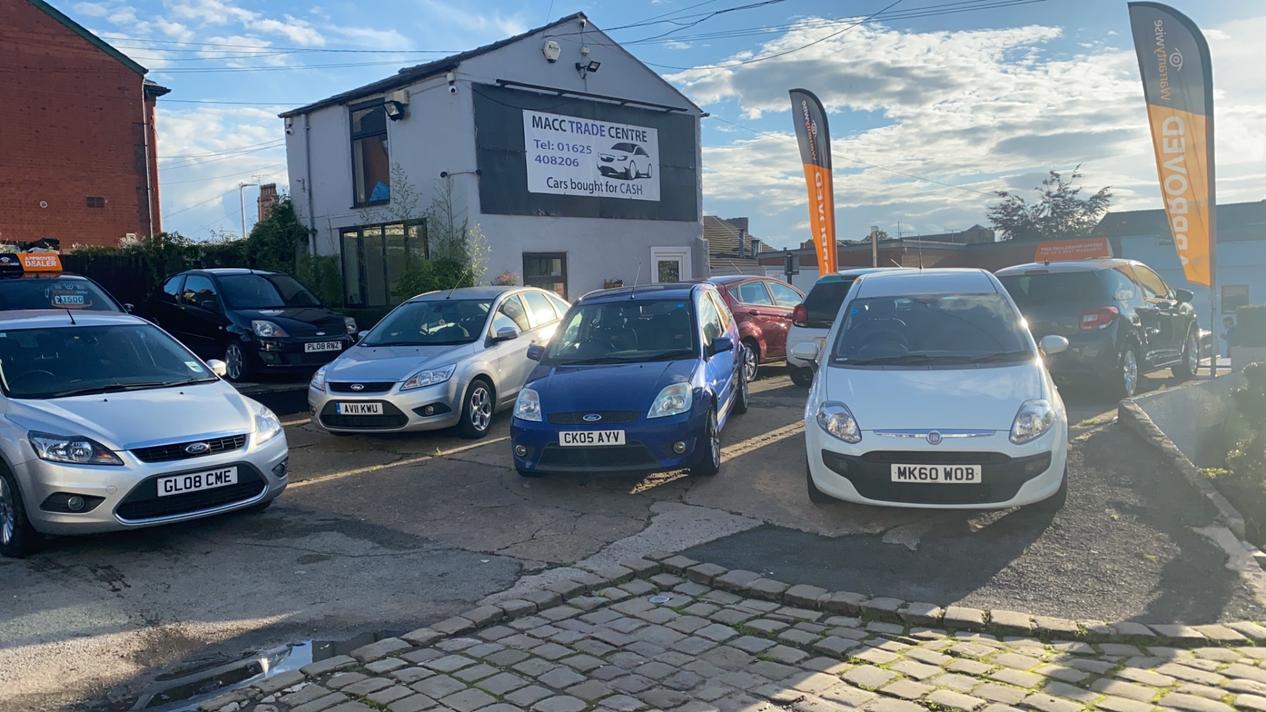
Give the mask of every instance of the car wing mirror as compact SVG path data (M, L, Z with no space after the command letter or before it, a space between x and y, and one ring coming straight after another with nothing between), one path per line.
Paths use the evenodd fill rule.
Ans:
M507 341L516 339L520 334L519 330L515 327L511 326L505 326L496 330L493 340L497 342Z
M363 341L367 336L369 332L368 330L362 330L357 333L357 342Z
M1186 289L1179 288L1175 290L1175 296L1177 301L1181 303L1189 303L1193 301L1195 296L1193 291Z
M734 348L734 344L732 340L725 336L721 336L713 340L709 347L709 354L714 355L733 350Z
M211 359L206 362L206 364L215 375L221 378L225 377L227 373L227 366L225 362L217 359Z
M1069 341L1066 337L1059 335L1047 335L1042 338L1039 343L1039 349L1043 355L1049 356L1061 353L1065 351L1069 348Z
M541 361L544 356L545 350L543 346L539 344L533 344L528 347L526 354L527 358L534 361Z
M792 348L791 352L792 356L798 360L808 362L816 362L819 352L817 343L812 341L796 343Z
M125 312L130 314L134 313L135 305L131 303L125 303L122 305Z
M217 300L207 299L199 302L198 306L202 309L210 312L214 312L218 310L218 304Z

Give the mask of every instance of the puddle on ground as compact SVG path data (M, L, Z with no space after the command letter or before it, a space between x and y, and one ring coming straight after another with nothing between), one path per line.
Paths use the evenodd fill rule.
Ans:
M221 657L191 661L181 666L159 672L151 676L139 693L129 692L122 697L114 697L107 708L115 712L194 712L201 703L226 692L335 656L345 654L361 646L396 635L400 632L371 632L340 641L309 640L268 649L239 659Z

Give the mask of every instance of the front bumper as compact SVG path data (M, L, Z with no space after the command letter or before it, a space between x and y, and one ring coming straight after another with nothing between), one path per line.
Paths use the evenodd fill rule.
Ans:
M443 383L400 393L397 384L391 384L388 389L378 392L333 392L329 383L326 390L319 390L309 387L308 400L313 419L322 429L333 432L388 432L427 431L453 427L460 421L466 385L453 378ZM383 416L351 416L337 414L337 405L341 403L378 403L382 405Z
M697 449L704 440L706 430L705 413L697 405L689 414L647 420L643 414L633 414L632 419L622 421L609 417L597 423L573 422L559 422L561 414L548 414L545 422L532 422L514 418L511 427L512 452L516 468L523 472L556 473L646 473L682 469L694 464ZM560 431L594 431L598 430L625 430L625 445L585 447L560 445ZM673 446L679 442L684 443L683 453L675 452ZM517 454L520 446L527 451L522 455Z
M124 530L192 520L253 506L277 497L287 486L288 446L284 432L264 443L255 445L253 435L248 437L244 447L205 456L162 462L142 462L130 452L120 452L124 466L82 466L53 463L33 458L17 465L15 469L31 523L40 533L70 535ZM161 477L221 469L236 465L238 484L183 494L157 496L156 482ZM86 511L70 512L60 505L67 494L83 497L91 506Z
M828 435L812 420L806 422L806 452L810 477L818 489L834 498L856 503L881 506L934 509L999 509L1031 504L1053 496L1063 483L1067 454L1067 425L1061 419L1043 436L1021 446L1011 443L1007 431L997 431L987 436L961 439L946 438L940 445L932 446L923 440L884 437L864 430L862 442L851 445ZM981 484L892 483L890 464L982 464Z
M244 349L254 357L257 364L264 369L277 371L315 369L330 362L351 347L354 343L350 336L309 337L258 338L245 344ZM312 352L306 351L306 344L336 342L342 346L337 350L319 351Z

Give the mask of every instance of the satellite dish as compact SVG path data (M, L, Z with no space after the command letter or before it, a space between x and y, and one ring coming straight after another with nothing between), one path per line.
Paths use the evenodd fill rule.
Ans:
M553 63L557 61L561 54L561 45L556 41L551 39L546 41L542 48L542 52L545 58L548 62Z

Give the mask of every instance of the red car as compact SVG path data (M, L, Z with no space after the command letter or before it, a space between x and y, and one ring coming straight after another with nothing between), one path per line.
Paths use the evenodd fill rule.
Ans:
M795 306L803 302L805 294L777 278L743 275L711 277L708 281L716 285L737 321L741 340L745 346L745 374L750 382L756 378L760 364L784 359L787 334L792 322L792 313Z

